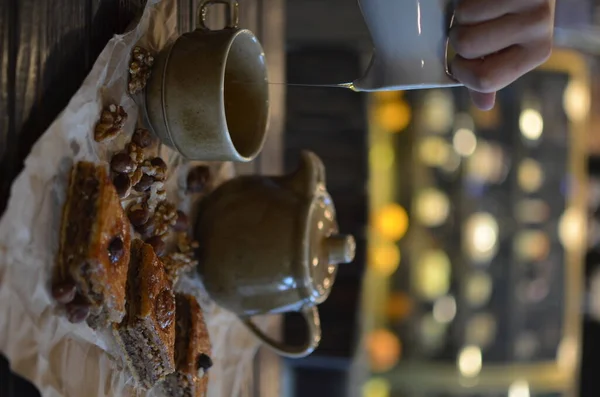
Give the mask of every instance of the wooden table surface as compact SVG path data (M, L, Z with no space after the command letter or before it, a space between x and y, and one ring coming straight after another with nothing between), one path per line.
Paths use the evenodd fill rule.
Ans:
M113 35L124 31L144 4L144 0L2 0L0 7L0 215L5 211L11 184L22 168L24 160L35 142L59 114L82 83L102 49ZM263 43L273 78L283 82L284 65L283 0L246 0L241 6L241 25L253 30ZM276 89L269 137L262 156L253 163L238 167L241 173L259 172L280 173L282 166L282 134L284 101L276 96L284 95L284 90ZM37 392L25 382L9 375L8 364L0 355L0 396L36 397ZM179 8L179 27L182 32L189 31L194 25L196 6L194 0L177 0Z

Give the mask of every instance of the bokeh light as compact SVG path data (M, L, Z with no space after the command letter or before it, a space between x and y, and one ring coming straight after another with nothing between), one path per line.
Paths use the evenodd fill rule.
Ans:
M544 180L544 172L539 162L535 160L531 159L524 159L520 164L518 168L518 182L519 186L524 192L529 193L533 193L539 190L543 184Z
M372 258L371 256L370 266L380 274L384 276L390 276L398 269L401 259L401 254L397 245L389 242L385 243L381 243L377 244L372 252Z
M430 167L442 167L448 160L451 154L451 147L442 137L427 137L420 142L418 148L419 158L421 162Z
M447 294L450 288L451 270L451 263L447 254L441 250L431 250L424 253L418 261L412 273L413 277L413 284L417 294L426 300L433 301L438 298Z
M422 112L423 126L429 131L438 134L442 134L448 132L452 126L454 115L454 104L451 91L447 90L430 90L425 94L423 111Z
M530 397L530 390L528 382L524 380L518 380L511 384L509 388L508 397Z
M373 331L367 335L366 344L368 354L372 370L376 372L384 372L389 370L397 364L400 358L402 351L402 346L400 341L396 335L386 329L380 329Z
M590 93L585 83L579 80L571 80L568 85L564 93L563 100L563 106L566 113L570 120L575 121L581 121L585 119L589 113L591 105L591 98Z
M483 271L476 271L466 276L465 289L465 298L468 304L473 307L476 308L482 307L488 303L491 297L493 290L493 282L491 276Z
M396 291L391 293L388 297L387 304L387 308L386 312L388 319L395 321L401 321L409 317L412 312L413 308L413 300L408 294L401 292Z
M433 307L433 312L434 319L438 322L443 324L447 324L453 321L456 315L457 311L457 306L455 298L451 296L445 296L436 300Z
M391 101L376 105L374 111L374 120L383 130L390 132L402 132L410 123L412 115L410 106L403 100L399 100L397 101Z
M401 206L397 204L389 204L380 209L375 216L375 228L381 237L393 241L398 241L406 234L409 224L409 218L405 209Z
M363 386L362 391L363 389L363 397L389 397L391 393L391 386L387 380L380 378L373 378L366 381Z
M521 132L523 137L531 141L535 141L539 140L542 135L544 127L543 119L541 115L537 110L531 109L526 109L522 111L519 120L519 124Z
M477 147L477 139L473 131L469 129L463 128L459 128L455 133L453 139L453 146L456 153L463 157L467 157L472 155L475 151Z
M467 377L473 377L477 376L481 372L482 364L482 353L480 348L476 346L465 346L460 352L458 356L457 365L460 372L462 376Z
M469 217L465 226L465 246L467 254L475 261L488 261L492 259L497 250L497 244L499 229L496 219L490 213L477 213Z
M438 227L445 223L448 218L450 211L450 202L448 196L440 190L433 188L428 188L419 192L416 197L415 208L416 217L420 223L428 227Z

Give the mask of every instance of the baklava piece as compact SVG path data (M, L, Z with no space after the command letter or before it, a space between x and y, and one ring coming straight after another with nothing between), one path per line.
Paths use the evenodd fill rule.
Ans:
M136 381L143 387L149 389L175 370L174 357L175 323L175 299L172 289L172 285L165 272L164 267L151 246L137 239L132 243L127 286L127 313L122 323L114 326L114 334L124 354L128 366Z
M204 320L202 310L193 295L176 294L176 329L175 354L176 372L168 376L166 380L161 385L165 394L171 397L206 397L208 382L208 370L212 366L211 353L211 348L208 331Z
M88 324L94 328L107 325L112 322L120 322L125 314L125 291L131 239L131 226L122 208L116 191L104 167L87 162L79 162L72 168L65 206L63 211L56 270L54 278L53 294L59 303L65 304L71 321L82 321L87 317ZM77 308L78 315L69 314ZM85 310L89 311L89 315L82 315ZM71 286L69 290L60 285Z

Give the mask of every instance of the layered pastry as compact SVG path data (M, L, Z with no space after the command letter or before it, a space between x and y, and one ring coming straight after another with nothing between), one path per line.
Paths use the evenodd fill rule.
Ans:
M162 384L162 388L165 394L171 397L206 397L208 381L208 370L212 366L210 341L208 331L204 320L202 310L193 295L177 294L176 299L176 329L175 354L176 372L168 376Z
M125 314L125 290L129 259L129 248L131 241L131 226L123 210L118 196L105 168L88 162L79 162L72 168L66 201L63 211L58 255L54 283L74 283L76 299L81 307L89 308L88 324L94 328L121 321ZM79 316L78 321L84 320L85 316Z
M151 388L175 370L174 355L175 327L175 297L172 290L172 285L167 276L162 263L156 255L151 245L136 239L132 244L127 285L127 313L122 323L113 327L114 334L124 354L128 367L139 385L147 389Z

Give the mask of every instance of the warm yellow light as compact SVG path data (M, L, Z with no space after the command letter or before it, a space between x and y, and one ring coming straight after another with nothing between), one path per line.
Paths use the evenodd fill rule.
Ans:
M566 337L560 342L557 354L557 361L559 366L566 370L573 368L577 365L578 345L576 340L571 337Z
M549 255L550 249L550 241L547 235L543 231L537 230L526 230L518 233L515 239L514 246L515 252L520 259L526 261L542 261Z
M472 259L478 261L485 261L489 260L495 255L497 248L498 233L499 233L498 225L495 219L491 214L485 213L475 213L467 221L465 229L465 247L467 252Z
M380 378L373 378L365 382L363 386L363 397L389 397L391 393L391 387L388 381L384 379Z
M430 167L441 167L447 162L449 157L450 157L451 151L450 145L441 137L427 137L421 141L418 148L419 152L419 159L426 165Z
M528 382L524 380L519 380L511 384L509 388L508 397L530 397L530 388Z
M454 116L454 105L451 92L447 90L432 90L427 93L423 102L423 112L422 114L424 127L431 132L438 134L442 134L447 132L451 129Z
M397 101L401 99L404 93L403 91L378 91L380 92L375 92L372 94L375 100L376 101L380 103L390 102L393 101Z
M402 346L398 337L391 332L385 329L381 329L370 332L367 337L366 344L372 370L376 372L381 372L388 371L396 365L400 358L402 351Z
M379 210L376 215L375 220L375 229L380 235L386 239L394 241L398 241L406 234L409 224L409 219L406 210L401 206L397 204L389 204Z
M369 158L370 164L374 170L381 171L386 171L390 169L393 165L395 160L395 155L393 147L389 144L380 143L372 144L369 154Z
M451 296L440 297L434 304L433 309L433 315L435 320L443 324L447 324L453 321L457 313L457 309L456 300Z
M465 292L465 297L470 306L477 308L487 304L491 297L493 288L493 283L491 277L486 273L482 271L478 271L469 275L466 281Z
M585 243L583 239L585 235L585 226L586 222L585 217L581 212L574 208L570 208L560 217L558 232L560 243L567 249L578 249Z
M427 188L422 191L416 196L415 211L417 219L424 225L428 227L437 227L442 225L448 218L450 210L450 202L448 196L444 193L434 188Z
M583 82L578 80L572 80L568 85L564 93L563 100L563 106L568 117L573 121L581 121L585 119L590 111L591 101L589 90Z
M380 243L374 249L370 263L371 267L375 269L379 274L386 276L390 276L398 269L401 259L401 254L399 249L395 243Z
M448 293L450 287L451 271L451 265L450 260L445 252L441 250L432 250L424 253L418 261L412 273L414 278L413 283L414 287L419 295L426 300L432 301Z
M467 173L470 179L477 181L488 183L497 183L501 181L505 175L504 164L504 158L502 150L498 146L490 144L486 142L478 141L476 149L472 156L469 157L467 163Z
M460 372L464 377L476 377L480 373L482 366L482 353L480 348L476 346L467 346L462 349L458 356L457 365Z
M383 129L389 132L399 132L405 129L410 123L412 114L410 106L403 100L393 101L375 105L374 114L376 123Z
M539 162L532 159L525 159L520 163L518 170L518 181L520 188L524 191L528 193L533 193L540 189L544 181L544 172Z
M463 128L459 128L455 133L453 138L453 142L454 150L461 156L466 157L471 156L475 152L477 145L477 139L473 131L469 129Z
M405 293L399 292L394 292L388 297L387 306L387 315L390 320L401 321L405 319L412 313L413 307L413 301L409 295Z
M468 321L466 328L466 339L467 343L479 346L486 347L493 343L496 336L496 329L497 325L496 321L492 315L487 313L482 313L476 315Z
M529 140L533 141L537 141L541 136L543 132L544 126L543 119L541 115L537 110L531 109L525 109L520 116L519 123L521 132L524 137Z

